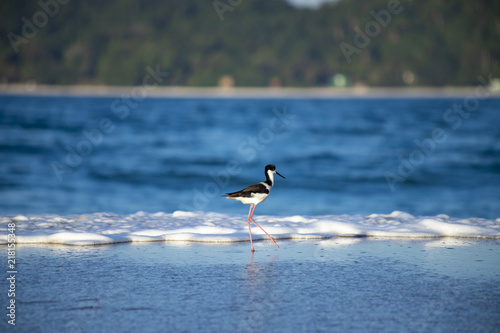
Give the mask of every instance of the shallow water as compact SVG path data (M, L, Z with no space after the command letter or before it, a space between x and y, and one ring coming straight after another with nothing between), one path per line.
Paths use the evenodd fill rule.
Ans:
M256 251L252 259L248 242L219 245L180 242L136 243L108 246L18 245L18 261L17 330L24 332L87 332L132 331L209 332L232 331L249 332L332 331L397 332L456 331L495 332L500 324L500 240L487 240L447 238L414 240L341 238L318 241L279 241L279 250L267 241L255 242ZM0 324L2 330L8 326L4 318Z

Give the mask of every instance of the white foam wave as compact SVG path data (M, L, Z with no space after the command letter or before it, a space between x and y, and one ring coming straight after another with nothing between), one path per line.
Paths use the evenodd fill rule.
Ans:
M249 241L245 215L232 215L216 213L177 211L171 214L162 212L154 213L139 212L128 215L121 215L109 213L99 213L63 216L55 215L34 215L0 216L0 244L7 244L8 234L13 231L16 243L49 243L79 245L91 245L129 242L174 241L220 242L230 242ZM330 215L324 216L256 216L255 220L265 228L276 239L308 239L338 237L391 237L402 238L445 237L469 237L500 238L500 219L492 220L476 218L463 219L451 218L443 214L432 217L416 217L404 212L396 211L388 215L374 214L367 216ZM252 232L254 240L266 239L266 235L258 228L254 226ZM14 230L9 230L9 226L15 226Z

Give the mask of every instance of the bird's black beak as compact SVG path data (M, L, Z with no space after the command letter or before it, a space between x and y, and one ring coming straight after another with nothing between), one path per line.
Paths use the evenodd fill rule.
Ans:
M287 179L285 177L280 174L276 171L276 174L285 179Z

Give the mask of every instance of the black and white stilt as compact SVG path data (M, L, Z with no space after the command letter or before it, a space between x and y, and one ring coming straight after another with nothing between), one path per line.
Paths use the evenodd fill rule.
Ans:
M250 204L250 208L247 220L251 244L251 251L254 252L250 223L250 221L256 225L270 238L274 245L278 246L273 237L266 232L262 227L253 220L253 215L255 211L256 205L266 200L274 183L274 174L276 174L283 178L286 178L277 172L275 165L269 163L265 168L266 181L253 185L247 187L240 191L229 193L223 196L229 199L237 200L245 204Z

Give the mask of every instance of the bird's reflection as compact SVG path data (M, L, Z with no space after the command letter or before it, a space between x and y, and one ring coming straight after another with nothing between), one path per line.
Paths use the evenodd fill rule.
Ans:
M238 331L260 331L266 328L273 318L278 302L278 297L275 295L279 277L276 271L277 269L276 262L279 257L274 256L263 262L258 260L254 263L254 252L251 252L249 264L244 268L240 292L241 292L241 299L244 300L242 306L242 316L238 323ZM258 253L257 255L263 255L263 253Z

